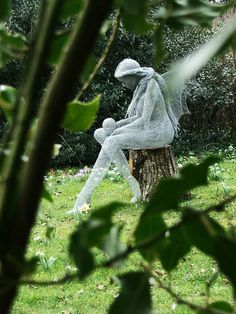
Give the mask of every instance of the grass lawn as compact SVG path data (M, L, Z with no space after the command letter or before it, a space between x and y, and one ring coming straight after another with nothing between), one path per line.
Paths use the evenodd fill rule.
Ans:
M78 223L76 217L68 217L64 213L72 208L76 195L81 189L85 182L73 176L75 170L60 171L50 172L47 178L48 188L52 193L54 201L52 204L46 201L42 202L36 225L33 230L28 250L28 257L37 255L41 256L39 265L33 278L37 280L55 280L59 278L67 271L74 271L74 266L68 255L68 239ZM72 281L65 284L46 287L40 287L36 285L30 285L22 286L14 306L12 313L17 314L39 313L48 314L60 313L69 314L77 313L81 314L106 313L108 308L114 297L118 294L119 288L111 279L112 275L134 270L142 269L142 259L137 253L130 256L122 268L105 269L96 271L83 282ZM177 292L184 298L195 303L204 304L206 297L206 285L218 267L211 258L206 257L196 249L192 249L189 255L180 262L178 268L169 276L157 261L155 267L164 282L168 282L171 278L173 290ZM133 242L132 234L143 208L143 204L129 205L131 193L126 183L119 177L111 175L105 179L93 194L92 205L95 209L112 201L125 202L124 206L115 215L114 220L123 226L122 237L125 242ZM197 208L204 208L221 200L226 196L236 192L236 164L233 159L220 163L219 169L213 169L209 186L200 188L194 190L191 200L185 202ZM194 312L184 306L176 305L174 300L164 291L158 288L152 288L154 313L168 313L185 314ZM223 276L219 276L210 291L210 301L221 300L232 302L232 292L227 279ZM236 210L235 203L228 206L226 211L212 215L227 228L232 224L236 225ZM170 224L178 218L176 213L169 213L166 219ZM46 238L47 226L52 226L53 235L50 241ZM104 255L97 250L97 260L104 260Z

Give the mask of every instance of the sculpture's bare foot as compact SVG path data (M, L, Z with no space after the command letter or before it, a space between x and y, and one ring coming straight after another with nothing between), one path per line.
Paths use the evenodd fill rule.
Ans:
M136 203L141 200L141 194L140 196L136 197L138 196L134 196L131 200L130 202L133 204Z
M138 181L134 178L132 179L134 179L132 183L132 187L133 197L131 200L131 203L135 203L140 200L141 200L141 192L140 187Z
M90 211L91 207L90 206L90 197L83 197L80 193L79 195L74 206L72 210L66 212L66 214L71 215L75 215L84 213Z

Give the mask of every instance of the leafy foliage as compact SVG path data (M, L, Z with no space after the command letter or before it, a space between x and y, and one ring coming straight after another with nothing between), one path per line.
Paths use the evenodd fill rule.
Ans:
M16 89L10 86L0 85L0 107L3 111L8 122L11 123L12 123L14 109L18 98L17 91Z
M73 234L71 238L70 246L69 251L74 260L79 272L79 277L83 279L88 276L95 266L93 253L91 252L91 248L96 247L105 251L108 255L108 256L112 257L123 251L124 247L119 241L119 227L113 225L111 219L114 212L116 210L120 207L120 204L111 204L96 211L91 214L90 219L80 224L77 229Z
M148 277L145 273L141 272L129 272L131 273L124 274L118 277L122 289L119 295L110 308L109 311L110 314L116 314L120 313L131 314L135 314L152 313L151 297L150 288Z
M146 0L140 0L136 1L132 0L116 0L116 3L119 8L121 8L122 17L122 21L126 29L132 32L139 34L144 34L149 31L154 27L154 24L151 24L151 22L147 21L146 14L147 16L147 9L148 1Z
M98 110L100 100L100 96L97 96L95 99L88 103L82 103L78 101L73 101L69 103L68 103L66 112L63 123L64 128L77 132L80 131L84 131L88 130L91 126L96 116L96 114Z
M74 15L78 14L82 8L84 4L84 0L65 0L67 1L63 1L63 5L62 5L60 17L63 19L65 19L69 18Z
M27 49L25 41L25 39L22 35L18 34L9 34L0 24L0 40L2 44L1 43L0 50L0 68L6 65L12 58L13 57L21 56Z
M139 251L145 260L151 265L155 260L160 260L164 269L169 272L174 270L185 255L194 247L198 248L203 253L213 258L218 264L220 270L230 281L235 292L235 239L225 230L223 226L210 216L211 211L223 209L224 205L220 205L203 210L204 209L181 208L180 204L184 193L198 186L207 184L208 169L217 159L213 157L209 157L199 165L187 165L181 171L180 177L161 181L156 190L151 200L147 205L141 217L134 233L136 243L134 247L123 248L110 255L110 260L103 265L112 265L135 251ZM72 237L71 245L73 246L72 255L76 256L76 261L81 260L78 265L81 278L87 276L96 266L92 253L90 248L94 246L105 249L103 239L113 231L115 226L111 224L111 217L113 213L113 208L112 207L105 207L93 212L88 220L79 225L77 230ZM148 281L147 274L142 272L135 272L119 276L122 289L120 294L111 306L110 313L117 313L118 309L128 313L142 313L151 311L151 303L149 291L150 287ZM175 224L168 226L165 221L165 210L178 209L181 214L180 218ZM219 307L226 308L226 312L232 309L224 303L211 304L212 309ZM118 237L115 237L115 242L110 239L107 243L110 243L112 249L117 248L117 241ZM80 239L77 243L74 237ZM83 251L80 249L83 244ZM79 248L80 254L77 253Z
M0 21L6 19L9 14L10 10L10 1L8 0L3 0L2 2L1 0L0 7Z
M184 25L195 25L210 26L210 22L224 12L229 7L229 3L223 4L213 4L209 2L200 0L191 0L183 1L173 0L168 2L166 8L162 7L160 11L159 11L157 15L157 19L172 27L177 28Z

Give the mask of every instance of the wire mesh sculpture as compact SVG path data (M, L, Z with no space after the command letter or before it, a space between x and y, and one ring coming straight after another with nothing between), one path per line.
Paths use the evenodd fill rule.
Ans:
M97 129L94 134L95 139L102 145L101 149L95 164L89 177L85 185L78 196L73 209L67 213L74 214L79 213L85 205L90 204L91 194L104 177L112 162L116 165L121 174L127 181L133 194L131 202L135 202L140 198L141 194L138 181L131 175L128 162L123 152L126 149L152 149L164 147L172 142L179 129L179 118L184 114L189 112L185 102L186 98L184 83L180 84L174 91L170 92L166 83L171 72L160 75L149 67L141 67L138 62L132 59L125 59L116 67L115 76L125 87L134 91L132 100L128 108L125 118L117 122L111 118L105 119L101 128Z

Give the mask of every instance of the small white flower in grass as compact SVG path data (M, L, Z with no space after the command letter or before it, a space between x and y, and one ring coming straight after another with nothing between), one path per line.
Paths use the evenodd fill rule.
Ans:
M150 277L149 280L149 284L153 286L156 284L156 281L154 277Z
M174 312L176 310L177 304L175 303L173 303L171 307L171 308Z
M41 236L36 236L34 239L34 241L41 241L42 240Z
M65 268L66 271L69 272L72 270L71 266L69 265L68 264Z
M40 251L37 251L36 254L37 257L44 257L44 252Z
M92 209L91 208L89 204L85 203L80 209L80 212L88 212Z

